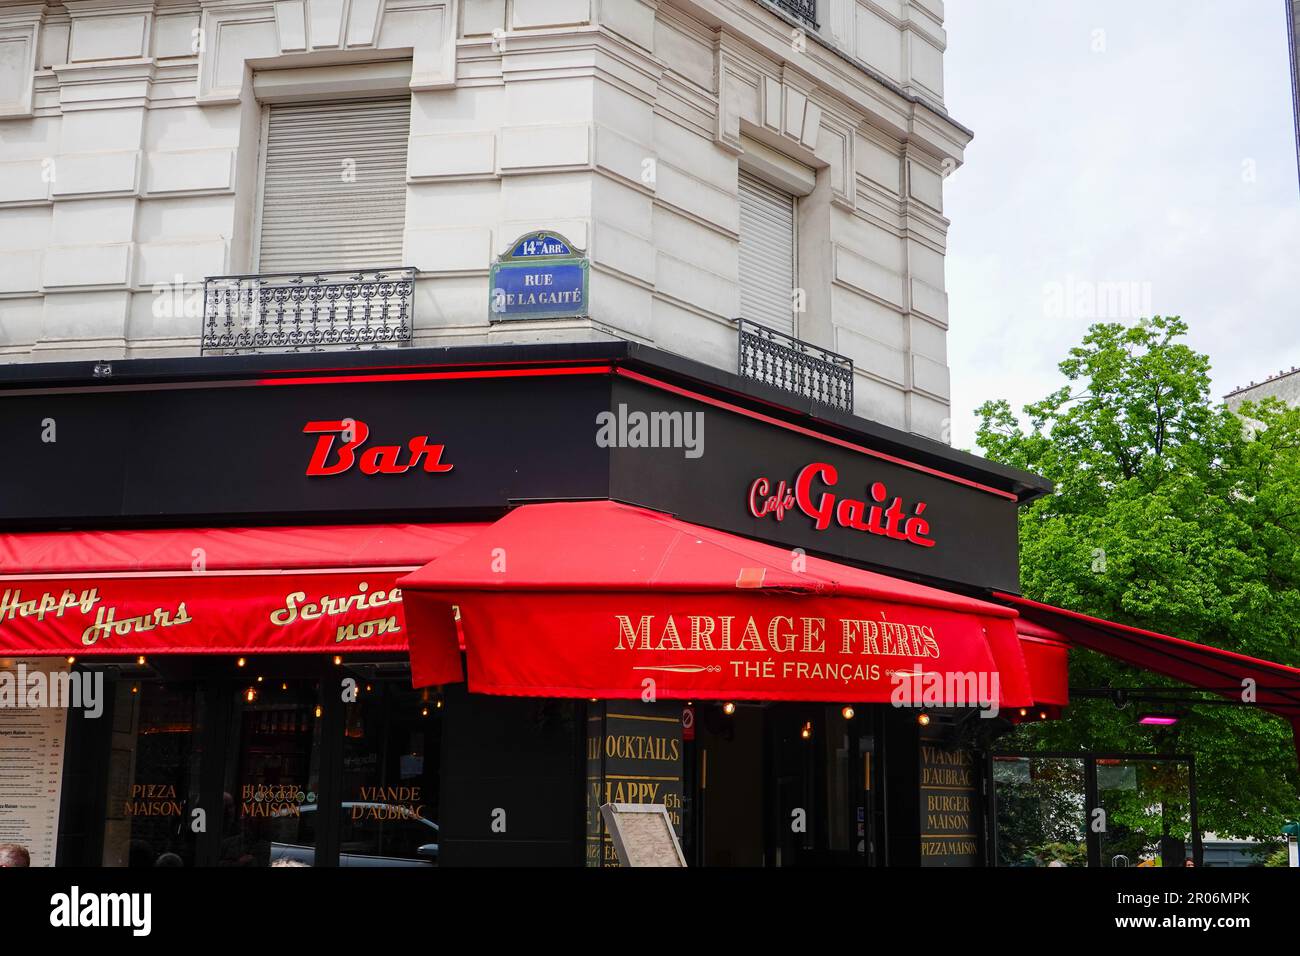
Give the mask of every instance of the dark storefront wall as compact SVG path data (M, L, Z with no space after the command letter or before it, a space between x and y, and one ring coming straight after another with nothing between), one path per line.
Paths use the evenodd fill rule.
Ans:
M585 709L581 702L558 699L496 697L468 694L461 685L447 688L444 732L442 824L444 848L442 866L569 866L583 863L585 793L583 740Z

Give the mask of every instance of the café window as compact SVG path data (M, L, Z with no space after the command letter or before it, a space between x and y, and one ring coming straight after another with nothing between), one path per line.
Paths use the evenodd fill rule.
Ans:
M439 700L427 691L413 690L407 666L363 664L352 667L357 679L355 700L345 705L339 850L341 866L429 866L438 863L439 833L438 814L440 727Z
M170 681L127 674L112 684L113 701L105 803L106 807L101 864L110 867L187 867L195 865L195 833L190 824L191 810L196 804L200 762L204 696L201 686L191 681Z
M256 657L163 655L147 660L102 661L76 667L104 672L107 702L101 717L69 711L57 845L58 866L174 867L358 866L429 867L439 864L439 798L443 713L438 695L412 688L406 655L376 655L363 661L324 654Z
M226 783L222 792L224 828L220 848L220 866L267 866L274 860L287 859L307 865L315 865L317 813L321 797L321 682L308 678L283 679L273 673L252 675L246 686L236 688L231 738L237 744L226 766Z

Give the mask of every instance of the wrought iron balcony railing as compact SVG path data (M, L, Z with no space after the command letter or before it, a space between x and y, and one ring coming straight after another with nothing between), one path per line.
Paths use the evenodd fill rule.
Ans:
M852 412L854 379L852 359L745 319L738 319L738 371L740 375L797 395L837 410Z
M321 351L333 348L391 347L410 343L412 337L415 268L403 267L390 269L344 272L269 274L210 277L205 280L201 353L231 353L265 351Z
M769 4L781 10L814 30L818 28L817 15L817 0L766 0Z

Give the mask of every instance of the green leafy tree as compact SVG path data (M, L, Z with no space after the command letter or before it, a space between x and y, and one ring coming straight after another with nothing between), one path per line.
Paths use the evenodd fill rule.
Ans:
M1300 666L1300 413L1275 401L1245 406L1240 417L1209 399L1209 359L1183 342L1188 326L1178 317L1154 317L1131 326L1097 323L1059 366L1068 384L1024 409L1027 428L1003 399L979 407L978 443L989 458L1041 474L1056 483L1056 491L1020 510L1022 590L1031 598L1292 666ZM1077 699L1062 720L1023 727L1016 743L1050 749L1097 749L1195 754L1201 828L1236 837L1276 838L1284 821L1298 813L1296 752L1289 723L1252 707L1196 704L1174 728L1155 732L1137 725L1134 705L1121 709L1107 699ZM1071 686L1080 688L1177 687L1176 683L1081 649L1071 653Z

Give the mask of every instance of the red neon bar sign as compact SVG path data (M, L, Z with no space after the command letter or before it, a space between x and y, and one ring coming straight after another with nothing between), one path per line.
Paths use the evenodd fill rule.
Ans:
M327 421L309 421L303 428L303 433L319 435L305 474L309 476L332 476L347 473L356 463L363 475L401 474L421 464L425 473L443 473L451 471L454 466L441 460L445 448L444 444L431 444L428 435L415 436L405 445L373 445L358 455L358 450L366 443L370 431L368 425L361 420L343 419ZM343 439L335 452L335 437ZM333 450L334 460L330 460Z

